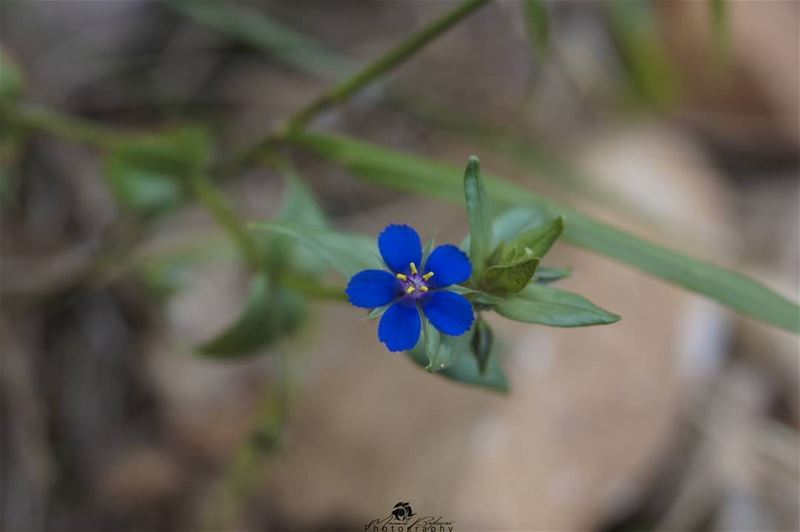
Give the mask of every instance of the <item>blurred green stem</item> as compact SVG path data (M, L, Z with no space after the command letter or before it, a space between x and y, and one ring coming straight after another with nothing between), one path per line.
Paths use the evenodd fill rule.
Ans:
M206 176L202 174L197 174L190 179L191 187L198 201L211 213L215 220L237 243L247 264L254 270L258 270L261 266L261 255L257 244L252 237L241 220L227 203L222 194L213 187Z
M284 273L280 278L280 282L284 285L306 295L314 297L318 299L322 299L334 301L347 301L347 297L344 289L340 286L325 285L299 277L292 276Z
M92 121L79 118L60 113L38 106L27 104L18 104L13 106L9 106L7 110L10 121L27 128L45 131L57 136L80 142L91 144L106 149L111 149L126 138L127 134Z
M284 127L284 132L277 135L271 134L243 154L236 164L237 167L249 165L263 153L268 150L287 133L302 131L313 119L332 106L345 102L362 89L382 77L390 71L402 64L417 52L472 13L490 1L488 0L467 0L453 10L433 22L343 82L335 86L289 118Z

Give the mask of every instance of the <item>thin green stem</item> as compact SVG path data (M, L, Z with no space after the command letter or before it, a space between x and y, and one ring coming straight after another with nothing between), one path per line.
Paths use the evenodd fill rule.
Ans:
M214 188L205 175L199 174L191 177L191 187L198 201L211 213L215 220L232 238L238 245L247 264L254 270L260 269L261 263L261 255L257 244L241 220L230 207L221 193Z
M41 130L63 138L94 145L108 149L112 148L129 136L128 134L92 121L75 117L30 104L17 104L8 108L9 118L11 122L15 123L27 128Z
M433 22L401 43L372 63L341 83L335 86L289 118L282 132L268 136L246 152L235 165L236 168L249 164L270 148L287 134L301 131L317 116L332 106L345 102L362 89L402 64L417 52L472 13L489 2L491 0L467 0L453 10Z
M340 286L327 285L318 283L302 278L284 274L280 278L280 282L285 286L293 289L308 296L333 301L347 301L347 297L344 288Z

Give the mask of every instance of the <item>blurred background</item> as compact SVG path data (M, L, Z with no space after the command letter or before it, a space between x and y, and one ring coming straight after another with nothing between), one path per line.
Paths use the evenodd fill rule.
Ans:
M798 530L800 374L797 338L598 255L559 243L549 258L574 272L563 284L624 318L614 326L559 330L494 320L512 390L507 396L448 382L386 352L361 312L335 300L307 304L303 322L246 357L202 357L193 350L235 320L247 298L248 276L231 245L205 210L144 175L134 191L119 186L126 160L106 145L114 131L165 132L200 126L210 130L218 159L253 144L307 103L458 4L448 1L173 2L4 0L0 5L2 52L2 242L0 523L4 530L357 530L407 500L419 515L442 516L460 530L728 531ZM534 4L506 0L487 5L346 104L323 114L313 126L461 166L474 152L488 171L658 242L750 275L797 302L799 286L800 2L789 1L559 1ZM374 235L389 222L407 222L443 242L459 242L467 230L463 208L360 182L336 166L299 151L292 161L334 226ZM286 183L278 171L254 169L217 183L242 220L273 218L280 212Z

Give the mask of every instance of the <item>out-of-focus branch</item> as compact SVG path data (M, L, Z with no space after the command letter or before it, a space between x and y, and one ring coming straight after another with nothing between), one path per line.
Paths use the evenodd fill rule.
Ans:
M248 266L254 270L258 270L261 265L261 255L258 245L246 228L242 221L228 204L223 195L214 188L205 175L198 174L190 178L191 187L198 202L206 208L221 228L225 230L238 245Z
M7 108L8 117L11 122L27 128L44 131L63 138L89 144L106 149L110 149L126 139L128 134L117 129L106 126L96 122L61 113L34 105L21 103Z
M362 89L402 64L416 53L475 11L489 2L489 0L467 0L448 13L434 21L352 76L323 94L289 118L281 132L270 134L240 156L234 163L234 169L238 170L252 164L284 137L286 133L300 131L321 113L333 106L345 102Z

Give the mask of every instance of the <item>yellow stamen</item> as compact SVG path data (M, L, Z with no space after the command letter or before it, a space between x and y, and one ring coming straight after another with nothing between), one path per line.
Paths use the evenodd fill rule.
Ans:
M423 285L423 286L420 287L420 290L423 292L428 292L429 290L429 288L428 287Z
M407 276L401 273L396 274L396 276L399 280L403 281L407 281Z
M412 294L411 293L415 292L416 288L414 286L410 286L406 289L406 293L408 294Z
M417 274L418 272L417 268L414 262L411 262L410 265L410 269L412 273L413 274Z
M434 272L429 272L425 274L421 277L426 281L427 281L432 277L434 276Z

